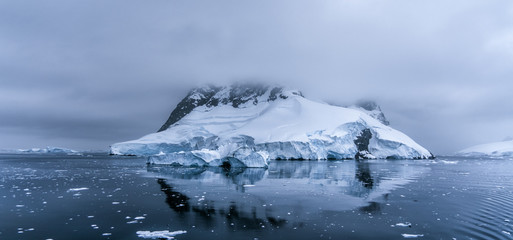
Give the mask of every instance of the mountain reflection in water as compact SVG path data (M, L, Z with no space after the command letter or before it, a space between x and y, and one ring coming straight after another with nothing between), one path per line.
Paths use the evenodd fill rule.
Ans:
M419 176L428 169L420 166L414 167L403 164L386 165L386 162L350 161L316 162L312 161L277 161L271 163L268 169L256 168L194 168L163 166L148 166L147 171L156 175L161 191L166 194L166 204L184 219L195 225L204 225L208 227L220 222L225 223L229 230L248 229L283 228L299 228L314 215L318 216L327 211L338 212L356 209L365 213L380 213L382 201L390 191L419 177Z

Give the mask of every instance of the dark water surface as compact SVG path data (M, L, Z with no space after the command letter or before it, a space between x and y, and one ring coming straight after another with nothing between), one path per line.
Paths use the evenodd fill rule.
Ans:
M430 160L310 161L274 161L268 169L244 169L147 167L144 159L112 157L104 155L80 156L52 155L17 155L1 154L0 159L0 239L140 239L136 231L184 230L188 233L177 235L176 239L398 239L414 237L418 239L513 239L513 160L442 158Z

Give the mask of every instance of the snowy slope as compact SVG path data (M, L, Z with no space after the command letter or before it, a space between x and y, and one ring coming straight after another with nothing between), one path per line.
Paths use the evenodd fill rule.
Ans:
M508 141L496 142L474 146L460 151L455 154L460 156L483 157L513 157L513 139Z
M427 158L432 157L431 153L404 134L385 125L378 120L359 110L335 106L309 100L303 97L299 91L277 88L233 85L225 88L215 87L195 89L178 105L159 132L147 135L139 139L111 145L111 154L150 156L149 162L157 164L204 165L221 165L257 167L265 167L270 159L343 159L366 158Z

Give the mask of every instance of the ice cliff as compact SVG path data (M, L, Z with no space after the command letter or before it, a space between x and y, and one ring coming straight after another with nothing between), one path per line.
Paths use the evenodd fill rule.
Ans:
M193 89L177 106L157 133L153 133L136 140L113 144L111 148L111 154L149 156L149 164L170 164L194 166L266 167L269 161L275 159L370 159L377 158L400 159L417 159L434 157L431 153L403 133L388 126L388 122L377 105L370 103L345 108L311 100L304 97L301 92L280 87L243 84L234 84L226 87L211 86Z

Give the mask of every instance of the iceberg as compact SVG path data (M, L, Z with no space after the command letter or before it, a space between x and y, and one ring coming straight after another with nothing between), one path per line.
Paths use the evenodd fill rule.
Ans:
M212 86L194 89L177 105L164 125L156 132L135 140L113 144L110 149L110 154L148 156L149 164L164 164L190 166L267 167L270 160L281 159L291 160L296 159L320 160L327 159L418 159L433 158L432 154L403 133L388 126L388 122L377 105L368 104L358 107L343 107L306 99L300 91L271 86L235 84L230 86L220 87Z

